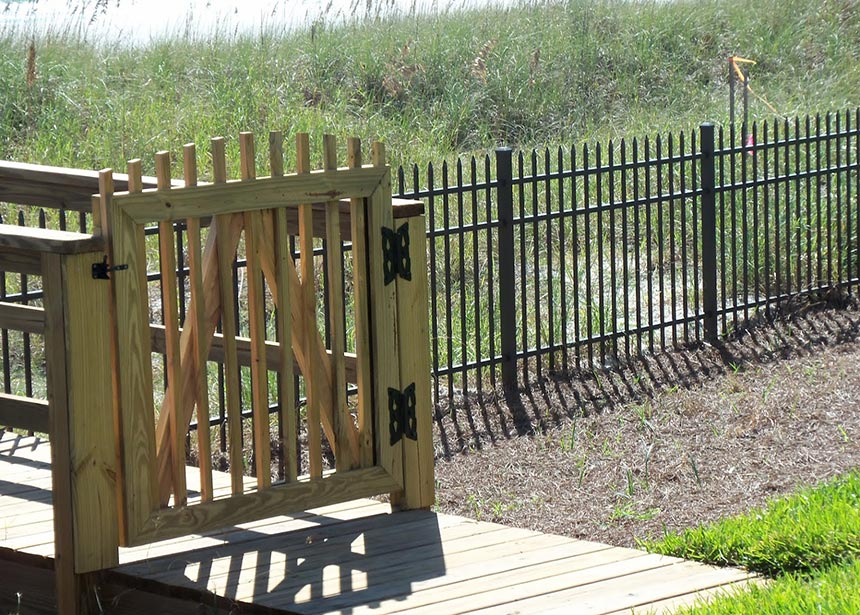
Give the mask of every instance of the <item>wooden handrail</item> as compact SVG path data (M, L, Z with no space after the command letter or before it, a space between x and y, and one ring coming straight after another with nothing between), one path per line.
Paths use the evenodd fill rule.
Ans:
M16 251L30 253L79 254L99 251L104 249L104 242L102 238L94 235L65 231L20 226L16 225L0 224L0 247L7 253Z

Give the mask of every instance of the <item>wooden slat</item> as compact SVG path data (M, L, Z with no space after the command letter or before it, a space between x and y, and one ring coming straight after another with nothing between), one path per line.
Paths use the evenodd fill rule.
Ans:
M261 212L253 211L244 213L245 222L246 278L248 293L248 314L251 345L251 383L255 472L259 490L271 486L271 455L269 419L268 379L265 346L266 336L264 310L265 304L258 246L262 232ZM252 133L244 132L240 134L240 159L242 180L253 182L256 176L255 167L255 147Z
M276 288L277 295L274 299L276 306L276 322L279 339L278 350L278 365L271 367L278 370L278 395L280 406L280 422L283 440L284 473L286 481L291 482L295 481L298 475L297 446L297 417L295 405L295 388L293 364L292 339L293 329L291 299L289 288L289 270L296 270L289 247L289 237L286 212L285 208L278 208L273 211L274 233L274 249ZM276 177L283 174L283 135L279 132L273 132L269 135L271 176Z
M33 399L29 397L21 397L7 393L0 393L0 425L44 433L48 433L48 402L40 399Z
M226 352L225 347L226 343L225 336L220 333L214 333L209 344L208 353L208 360L219 363L225 363ZM282 367L280 342L267 340L265 346L267 367L270 371L279 372ZM237 363L241 366L251 366L251 349L250 338L241 336L235 336ZM165 330L163 325L150 324L150 334L153 353L164 353L166 348ZM355 353L344 353L344 364L346 381L350 383L358 383L356 362L357 358ZM294 356L290 352L288 365L292 365L292 373L297 375L302 373L300 365ZM289 293L289 271L284 273L286 281L285 287ZM327 363L330 363L331 352L326 350ZM290 254L290 266L294 268L292 259ZM184 334L185 327L179 331ZM281 286L274 285L279 291ZM278 299L274 298L278 306ZM288 231L286 237L290 237ZM272 261L274 269L274 258Z
M45 326L45 316L43 308L35 306L31 306L5 302L0 302L0 329L8 329L35 334L43 334Z
M81 233L4 224L0 224L0 248L28 252L64 254L89 253L103 249L104 245L103 240L99 237Z
M301 269L301 311L303 315L304 328L302 337L305 341L305 355L309 361L309 370L304 371L307 402L307 433L309 464L309 473L312 478L319 478L322 473L321 432L320 426L321 416L321 379L316 376L322 372L322 366L317 363L317 356L312 347L313 342L318 336L316 325L316 290L314 264L313 227L313 211L310 203L299 204L299 238ZM308 134L300 133L296 138L297 173L301 175L310 174L310 156ZM330 409L334 406L327 404Z
M50 406L50 431L52 435L51 458L52 472L52 500L55 512L53 534L56 539L54 550L58 612L62 615L77 615L79 611L79 586L75 568L72 475L72 444L70 440L69 418L70 412L68 396L69 386L64 338L66 324L62 298L63 278L60 256L48 254L43 258L45 272L44 281L46 287L59 291L46 296L46 319L47 331L45 349L46 361L49 367L47 371L48 399Z
M384 284L383 250L381 229L393 227L391 204L389 169L386 165L384 146L380 143L373 143L372 158L374 167L384 171L384 176L369 200L367 223L368 228L369 278L370 293L369 300L373 321L372 331L374 388L377 407L375 428L378 435L377 463L387 470L394 480L402 486L403 474L402 439L392 445L386 436L389 432L389 418L388 405L389 389L400 390L399 358L395 328L397 316L396 305L396 284ZM392 493L392 503L398 503L400 495L399 491Z
M349 381L357 384L357 425L359 437L359 467L368 467L373 464L374 456L373 417L373 388L371 358L370 320L366 212L365 199L356 199L350 200L350 211L352 246L351 256L353 260L353 297L355 309L354 319L356 356L354 377L346 376ZM348 167L357 168L362 166L362 155L360 139L350 138L347 144Z
M185 484L185 437L187 426L181 411L183 381L180 349L179 312L174 228L172 222L160 222L158 228L162 298L162 308L166 337L166 355L165 374L168 386L164 396L169 397L168 405L171 425L172 465L171 477L174 502L178 505L184 505L187 500L187 492ZM171 182L169 151L157 152L155 159L159 190L169 190ZM162 483L162 491L166 488Z
M217 267L220 295L221 324L224 344L225 390L230 468L232 491L234 495L243 493L243 446L240 398L240 374L236 348L236 313L233 296L233 266L238 240L234 243L229 230L237 221L241 221L241 216L222 215L217 217L214 231L217 243ZM211 141L214 180L219 186L227 182L225 147L224 138L216 138Z
M212 499L212 467L209 399L207 372L207 354L205 332L202 325L205 321L205 296L203 282L203 265L200 222L199 218L188 218L186 222L187 228L186 232L189 264L190 300L189 312L193 313L194 327L194 362L190 369L195 372L194 387L196 404L198 453L198 462L200 470L201 497L204 502ZM186 186L193 186L197 184L197 169L196 148L194 143L184 145L184 177Z
M111 282L112 305L111 321L114 325L116 337L112 346L111 361L115 371L115 407L119 408L118 424L122 455L119 483L122 487L123 505L120 509L122 534L121 539L125 542L137 534L156 506L157 483L153 480L155 467L153 414L152 370L148 330L149 321L145 250L142 230L112 203L113 190L111 170L104 170L101 175L100 193L103 228L107 245L111 246L109 260L111 264L128 264L128 271L114 272ZM140 161L129 162L129 172L139 179Z
M434 451L432 428L433 403L431 394L430 337L429 331L425 225L424 217L407 218L411 267L411 280L397 278L398 339L399 349L401 391L414 384L417 440L403 439L403 452L404 492L401 504L404 508L428 508L435 502Z
M138 223L183 219L191 216L217 215L271 209L279 207L354 197L368 197L381 182L381 169L367 167L358 169L340 170L335 174L307 173L292 174L262 182L244 182L237 180L227 182L227 186L210 184L196 187L192 190L179 188L168 193L161 191L148 191L138 194L116 194L115 201Z
M0 248L0 271L33 275L41 275L41 257L39 253L24 250L4 248Z
M385 471L379 468L370 468L344 472L337 472L322 480L314 480L277 485L262 491L252 492L181 509L164 509L151 519L136 541L138 545L153 541L167 539L191 533L197 533L221 527L248 522L292 511L301 511L314 506L322 506L340 501L360 498L394 489L397 485Z
M337 444L334 449L337 470L347 470L352 468L353 462L348 446L350 432L353 428L352 418L346 403L346 383L344 362L345 348L345 314L343 290L344 279L343 264L343 248L340 230L338 202L333 200L327 204L326 215L326 256L328 279L328 321L331 352L332 394L332 415ZM337 145L334 135L324 135L323 148L324 170L334 172L337 168Z

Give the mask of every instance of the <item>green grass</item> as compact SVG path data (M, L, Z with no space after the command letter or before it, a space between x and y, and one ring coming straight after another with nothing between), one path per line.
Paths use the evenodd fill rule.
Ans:
M735 518L726 519L706 526L667 535L660 540L647 541L642 544L651 551L719 565L743 566L776 578L773 582L733 596L720 598L712 604L688 612L698 615L713 615L727 613L860 613L860 475L856 470L825 484L803 489L787 497L771 501L764 507Z
M846 559L860 557L860 470L819 486L806 488L788 497L771 501L763 508L754 510L742 516L723 520L713 524L668 535L657 541L646 542L645 546L652 551L724 566L741 566L769 575L797 572L805 573L840 563Z
M319 20L311 30L290 32L266 26L252 34L230 34L222 28L209 32L180 32L140 46L125 46L108 37L94 44L69 30L34 39L36 76L27 80L30 33L11 26L0 32L0 83L5 94L0 106L0 140L5 158L85 167L123 167L128 158L142 157L151 173L151 152L193 141L203 145L211 135L235 136L242 129L264 134L271 129L382 138L398 163L450 159L458 153L486 150L500 144L526 147L692 128L705 120L725 121L728 115L727 56L736 53L759 60L752 70L755 88L787 116L856 105L858 101L860 22L852 2L807 3L802 0L763 0L753 10L742 0L687 2L528 1L518 8L453 11L431 16L404 15L384 20L357 18L345 25ZM771 117L768 107L753 99L752 119ZM238 147L231 141L230 159L236 161ZM264 168L264 152L259 153L260 171Z

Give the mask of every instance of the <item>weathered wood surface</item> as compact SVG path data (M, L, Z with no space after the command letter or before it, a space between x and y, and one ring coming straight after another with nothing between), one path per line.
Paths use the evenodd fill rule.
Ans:
M140 590L184 597L190 609L200 604L255 606L273 613L512 613L588 613L608 615L636 612L667 612L685 604L758 581L742 570L716 568L628 549L523 530L422 510L392 513L389 505L370 500L359 500L288 516L279 516L197 536L189 536L120 551L121 566L106 574L105 587L131 586L129 594L156 606L180 604ZM48 487L0 482L0 515L6 527L27 527L23 532L5 538L0 531L0 560L10 558L10 547L34 556L53 556L50 505L37 497L49 488L48 448L42 440L5 435L0 440L0 476L11 477L21 470L29 481ZM230 476L215 472L215 498L230 492ZM188 468L189 498L198 497L199 472ZM30 587L44 571L36 571L26 586L33 613L41 612ZM120 602L116 613L137 613ZM10 596L0 595L0 607L6 607ZM6 493L15 487L23 489L13 496Z

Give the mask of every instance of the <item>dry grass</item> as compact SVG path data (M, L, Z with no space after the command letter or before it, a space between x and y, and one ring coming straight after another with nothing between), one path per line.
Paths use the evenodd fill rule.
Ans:
M513 397L480 403L472 399L436 412L438 510L517 526L622 545L634 545L637 538L660 535L665 530L681 529L745 511L768 498L860 466L860 376L860 313L855 303L846 307L812 306L779 321L750 328L718 348L696 348L655 356L614 372L580 374L533 384Z

